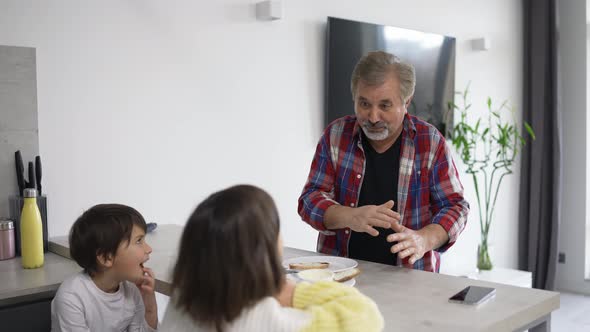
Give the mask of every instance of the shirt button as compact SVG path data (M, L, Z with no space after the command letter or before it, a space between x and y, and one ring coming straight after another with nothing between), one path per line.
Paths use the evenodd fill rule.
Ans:
M357 179L360 179L361 177L361 175L359 174L357 174Z
M350 203L350 206L353 207L356 205L354 203Z
M349 230L347 228L345 231L345 234L349 234Z

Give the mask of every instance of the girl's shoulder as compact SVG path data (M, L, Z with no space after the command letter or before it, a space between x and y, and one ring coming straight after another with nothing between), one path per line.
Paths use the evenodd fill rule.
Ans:
M235 323L238 324L243 324L244 330L251 330L246 328L252 328L252 331L257 330L272 331L299 331L309 323L312 317L310 313L306 311L290 307L284 307L273 297L267 297L260 301L252 307L245 310ZM264 324L259 326L260 322ZM240 331L239 328L234 331Z
M292 308L282 307L274 297L266 297L250 307L243 310L239 317L230 323L226 330L228 332L249 331L272 332L294 332L299 331L311 322L311 314L305 311ZM164 317L159 331L176 331L180 332L189 331L212 331L193 319L187 313L177 308L174 304L173 298L169 304Z

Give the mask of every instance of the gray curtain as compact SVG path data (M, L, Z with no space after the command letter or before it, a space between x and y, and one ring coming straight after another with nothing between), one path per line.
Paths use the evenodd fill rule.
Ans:
M521 183L519 215L519 268L533 272L533 288L554 290L557 264L558 234L560 221L561 173L562 143L560 106L558 90L558 73L557 30L558 25L556 0L523 0L524 46L523 72L524 76L523 120L527 121L535 129L536 141L527 140L522 156Z

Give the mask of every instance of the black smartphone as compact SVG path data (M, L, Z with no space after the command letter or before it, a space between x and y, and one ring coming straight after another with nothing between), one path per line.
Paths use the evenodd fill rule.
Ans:
M495 288L482 287L476 286L469 286L449 298L449 302L466 304L471 305L477 305L482 303L489 299L493 298L497 292Z

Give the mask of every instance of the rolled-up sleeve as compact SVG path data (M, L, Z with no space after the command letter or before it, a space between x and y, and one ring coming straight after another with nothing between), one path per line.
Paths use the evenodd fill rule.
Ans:
M460 181L458 173L447 144L444 139L439 142L430 176L431 205L432 223L441 225L447 233L449 238L448 242L436 250L439 252L445 252L457 241L458 237L464 229L466 225L469 208L468 202L464 199L463 192L463 187Z
M333 205L338 204L334 199L334 184L335 172L331 157L328 139L329 135L326 130L320 139L317 146L311 166L308 178L298 202L298 212L302 219L304 221L310 225L315 229L322 232L329 232L324 225L324 216L327 209Z

